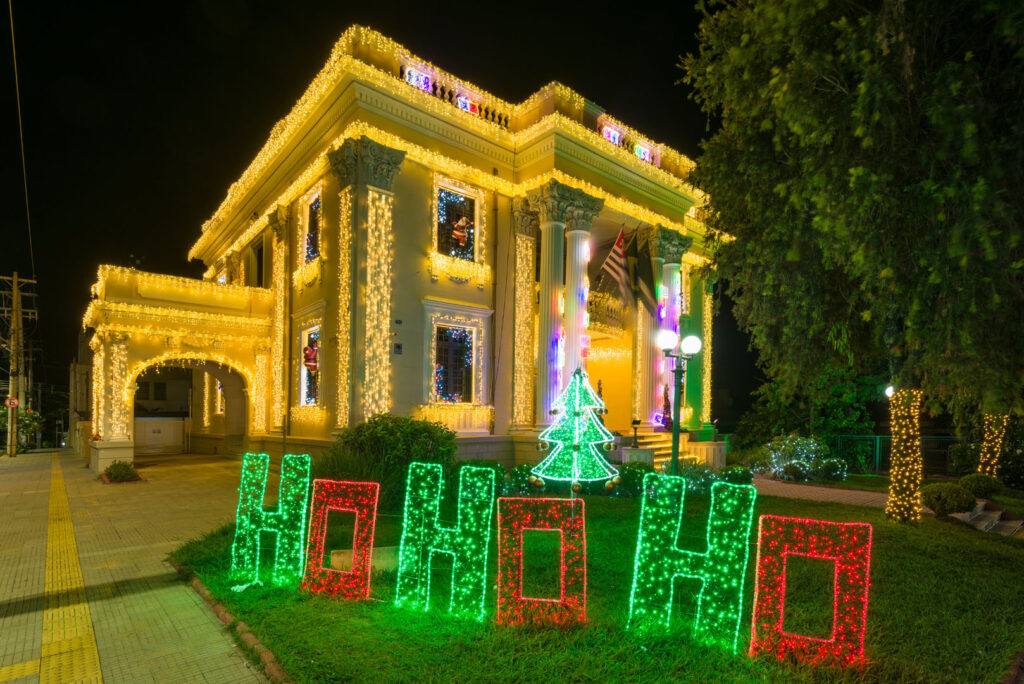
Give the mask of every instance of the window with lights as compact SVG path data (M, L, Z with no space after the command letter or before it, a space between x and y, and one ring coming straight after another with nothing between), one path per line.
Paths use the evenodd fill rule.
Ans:
M437 199L437 219L435 248L440 254L471 262L475 260L476 230L476 200L471 196L443 186L438 188Z
M442 325L437 325L435 334L434 357L434 378L433 393L434 401L438 403L473 403L474 347L474 331L468 328Z
M320 193L317 192L307 200L305 207L305 233L303 245L304 263L312 262L320 256L320 236L322 217L322 203Z
M315 406L319 404L320 385L319 364L319 349L320 325L315 325L302 330L300 338L300 393L299 402L301 406Z

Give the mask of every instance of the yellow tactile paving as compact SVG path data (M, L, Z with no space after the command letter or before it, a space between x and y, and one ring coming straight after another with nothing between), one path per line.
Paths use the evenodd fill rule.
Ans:
M24 677L38 674L40 665L39 659L31 660L3 667L0 667L0 682L7 682Z
M63 682L102 682L102 677L93 626L85 589L63 476L58 456L55 452L52 456L46 557L45 596L41 657L38 666L40 684Z

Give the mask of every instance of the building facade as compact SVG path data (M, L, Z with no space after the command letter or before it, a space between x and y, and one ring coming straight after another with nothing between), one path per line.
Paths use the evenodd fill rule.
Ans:
M83 323L92 332L92 465L132 459L133 410L140 375L153 366L174 365L192 369L191 450L318 451L331 443L337 430L387 411L446 423L460 435L460 454L514 462L536 460L536 431L550 422L550 407L576 366L584 367L607 403L606 425L626 435L634 418L649 428L660 422L672 366L653 342L662 327L702 336L704 349L688 363L681 421L695 441L710 439L711 294L698 269L704 261L704 228L697 217L702 195L685 180L693 164L684 156L641 135L564 85L550 83L519 104L508 103L416 57L378 32L357 25L344 32L329 60L205 224L189 255L208 266L203 281L102 266ZM620 236L618 268L601 268Z

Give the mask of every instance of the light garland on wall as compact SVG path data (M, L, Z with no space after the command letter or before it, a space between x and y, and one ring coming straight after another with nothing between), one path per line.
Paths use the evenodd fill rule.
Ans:
M109 345L110 351L110 377L108 386L110 393L109 403L110 411L110 438L115 439L129 439L129 428L128 424L129 408L129 403L133 397L133 392L129 391L125 381L127 370L127 346L126 339L122 336L115 336ZM123 397L119 400L118 387L125 387ZM134 375L129 385L135 386Z
M365 374L363 404L363 418L367 419L375 415L388 412L391 405L390 380L390 350L392 242L392 216L393 196L370 188L368 197L366 282L374 285L366 288L365 337Z
M645 476L629 610L629 629L666 630L670 627L676 578L682 576L701 580L701 589L697 600L693 634L698 640L714 643L731 652L736 651L743 608L743 588L749 554L748 546L757 492L754 486L715 482L711 488L711 505L706 535L707 553L679 550L677 542L684 517L686 479L679 477L650 473Z
M232 580L241 583L235 591L260 582L259 571L261 552L260 536L262 532L274 532L276 537L272 583L277 586L293 585L302 579L304 567L307 500L309 488L310 456L287 454L282 457L278 502L272 510L265 510L263 506L269 466L269 455L246 453L243 460L234 540L232 546Z
M348 427L350 419L351 307L352 199L354 189L349 185L339 192L339 237L338 276L337 342L336 407L336 427Z
M753 610L750 655L772 654L780 660L796 660L804 664L846 667L865 662L864 649L869 597L872 526L866 523L843 523L763 515L759 522L756 583ZM832 561L834 565L832 631L828 640L786 633L784 624L787 586L787 560L791 555Z
M266 410L267 405L266 388L266 371L269 360L267 353L256 354L255 364L252 376L253 384L249 392L249 399L252 410L252 430L257 433L263 433L267 431Z
M289 415L292 421L296 423L311 424L326 424L327 420L327 413L324 408L315 404L308 404L310 405L291 406L289 410Z
M105 423L105 412L106 408L105 395L105 385L103 381L105 374L105 358L106 346L98 332L91 338L90 345L93 351L92 390L93 395L92 408L92 431L102 439L106 439L107 435Z
M702 322L702 332L703 338L701 363L702 367L701 386L701 404L700 419L702 423L707 424L711 423L712 375L713 309L714 305L713 294L709 291L705 291L703 299Z
M536 356L534 335L535 317L535 281L536 241L533 237L516 233L515 237L514 306L514 343L513 359L514 367L513 424L519 426L529 426L533 424L534 398L534 365Z
M888 518L902 522L916 522L920 520L920 487L922 479L922 464L919 417L922 394L921 390L911 389L897 389L890 400L892 443L890 462L890 484L884 512Z
M375 482L352 482L317 479L313 483L305 569L301 587L313 593L349 599L369 599L371 566L379 489L379 484ZM342 571L323 567L329 512L351 512L354 516L351 571Z
M285 366L284 359L284 327L286 287L285 274L285 263L287 259L287 242L275 238L272 271L274 299L274 313L271 346L271 353L273 369L273 388L272 421L275 426L283 425L284 420L284 408L286 404L284 381Z
M631 349L624 347L616 347L594 346L589 349L588 361L605 362L620 362L631 358Z
M431 422L438 422L457 432L463 432L461 427L468 424L474 432L488 430L493 420L494 406L463 403L435 403L418 406L419 419Z
M225 333L225 336L238 338L266 336L271 326L268 316L256 314L245 316L212 313L182 309L116 302L93 300L88 306L83 322L84 327L104 328L119 328L126 331L147 334L162 334L167 333L182 334L181 326L190 325L207 328L220 327L236 331L248 331L248 334L237 334ZM105 322L114 316L132 320L147 319L155 322L151 325Z
M458 522L454 528L443 527L439 521L442 478L441 464L413 462L409 465L399 556L398 580L394 605L424 612L429 609L431 588L430 578L432 561L435 554L448 554L453 558L449 613L455 616L480 621L484 618L488 553L495 486L493 469L465 466L459 469Z
M584 501L580 499L500 498L498 502L498 522L497 623L508 625L527 623L565 626L586 623L586 541ZM526 530L558 530L561 539L560 560L560 590L558 599L526 598L523 593L523 537Z
M1000 465L1000 456L1005 435L1009 420L1009 414L984 414L983 419L984 436L979 461L978 472L994 477L998 477Z
M202 426L207 429L210 425L210 398L212 391L212 375L204 371L203 376L202 396L203 400L202 411Z

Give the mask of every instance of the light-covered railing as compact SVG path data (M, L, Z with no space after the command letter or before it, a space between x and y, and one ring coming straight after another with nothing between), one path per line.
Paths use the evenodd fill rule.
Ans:
M493 407L489 406L464 403L439 403L419 406L418 412L421 419L440 423L448 427L461 436L490 434L493 417Z

